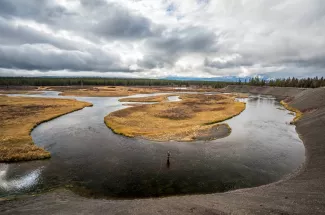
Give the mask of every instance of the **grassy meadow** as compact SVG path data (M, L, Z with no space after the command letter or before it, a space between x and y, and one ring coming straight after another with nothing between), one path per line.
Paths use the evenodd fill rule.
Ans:
M77 100L61 99L33 98L29 97L14 97L0 96L0 125L1 129L0 136L0 162L11 162L32 160L50 158L50 153L44 149L35 145L32 140L30 133L34 127L41 123L74 111L93 105L86 102L75 101Z

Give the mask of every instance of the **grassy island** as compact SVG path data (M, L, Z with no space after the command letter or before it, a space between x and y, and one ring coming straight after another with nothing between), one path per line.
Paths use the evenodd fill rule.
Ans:
M35 145L32 140L30 133L34 127L41 123L55 118L59 116L93 105L89 103L66 99L32 98L30 97L14 97L0 96L0 125L1 129L0 136L0 162L11 162L32 160L50 158L50 153L44 149Z
M216 124L233 117L241 113L245 108L245 103L235 101L234 95L221 95L185 94L180 96L182 100L178 102L165 102L154 104L142 105L128 108L113 112L105 117L105 124L116 133L131 137L137 137L157 141L185 141L215 139L229 135L230 129L228 125L224 124Z

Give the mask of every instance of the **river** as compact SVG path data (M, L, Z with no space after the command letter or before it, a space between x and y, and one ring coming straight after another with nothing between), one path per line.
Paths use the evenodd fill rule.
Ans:
M44 94L27 96L42 97L75 98L79 100L93 103L94 107L87 107L82 110L65 115L40 125L34 129L31 135L36 145L41 146L52 153L52 159L8 164L0 164L0 197L6 197L48 191L55 188L66 187L81 195L98 198L136 198L191 194L222 192L235 189L259 186L277 181L298 169L305 160L305 150L302 142L299 138L294 126L289 124L293 117L290 112L284 109L272 96L252 95L246 99L239 99L246 102L246 110L238 116L226 121L233 130L228 137L212 141L184 142L155 142L139 139L129 138L114 134L104 123L104 118L108 113L127 107L117 100L123 97L66 97L58 96L58 92L45 92ZM167 163L167 151L171 153L170 162ZM170 101L178 101L178 97L170 97Z

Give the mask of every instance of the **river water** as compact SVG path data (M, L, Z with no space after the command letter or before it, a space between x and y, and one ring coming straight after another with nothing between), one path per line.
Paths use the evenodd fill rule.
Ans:
M129 138L114 134L104 123L104 118L108 113L125 107L118 100L122 97L68 97L93 103L94 107L89 107L42 124L32 131L32 137L35 143L51 152L52 158L48 160L26 162L7 164L0 164L0 197L4 197L42 192L61 187L66 187L81 195L98 198L135 198L219 192L262 185L274 182L293 172L302 165L305 159L305 149L293 126L289 124L293 117L271 96L251 96L247 99L239 99L246 102L246 110L239 115L227 121L232 129L231 133L227 138L204 142L155 142L139 139ZM41 95L32 95L36 97L60 97L57 92L47 92ZM170 101L179 101L178 97L170 97ZM171 154L169 162L167 162L167 154L168 150Z

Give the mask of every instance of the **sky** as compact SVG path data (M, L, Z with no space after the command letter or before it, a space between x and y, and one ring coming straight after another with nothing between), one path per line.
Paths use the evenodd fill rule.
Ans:
M188 78L208 78L234 76L243 77L262 75L273 78L286 77L304 77L325 76L325 0L319 0L0 0L0 76L74 76L148 78L187 77Z

